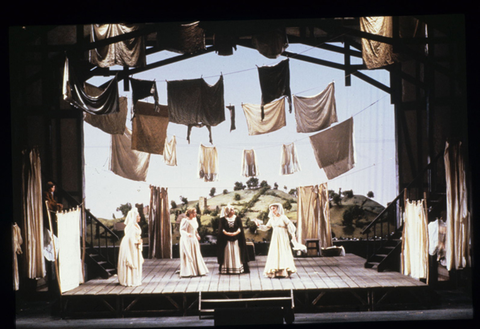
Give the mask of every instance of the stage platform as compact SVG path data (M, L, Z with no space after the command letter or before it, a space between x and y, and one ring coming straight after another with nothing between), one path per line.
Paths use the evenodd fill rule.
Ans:
M244 307L257 308L278 306L287 309L291 307L294 312L353 311L428 309L438 301L433 291L427 284L396 272L378 272L374 269L364 268L364 259L352 253L344 256L328 257L295 257L297 272L290 278L271 279L264 277L263 272L266 256L256 256L254 260L249 262L251 273L238 275L219 275L217 259L213 257L205 257L205 261L209 269L209 273L203 277L180 278L178 273L180 262L179 258L169 259L146 259L143 268L143 285L136 287L126 287L119 285L117 277L113 276L108 279L92 279L70 291L64 292L60 300L62 318L130 317L143 316L196 315L202 316L216 309L232 307Z

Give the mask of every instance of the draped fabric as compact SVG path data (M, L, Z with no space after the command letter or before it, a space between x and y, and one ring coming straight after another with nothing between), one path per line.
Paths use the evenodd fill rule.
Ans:
M335 92L334 82L332 82L323 91L316 95L312 96L301 96L293 95L293 102L295 110L295 116L297 128L297 132L303 133L314 132L330 127L331 124L338 121L336 109Z
M13 278L14 284L13 286L15 291L19 290L19 272L17 255L22 254L22 250L21 245L23 244L23 240L20 227L15 223L12 226L12 240L13 262Z
M91 125L109 134L123 134L125 129L128 110L128 102L127 97L119 97L119 112L106 115L93 115L87 112L84 112L84 120ZM99 88L86 83L85 88L86 93L95 96L99 95L103 90Z
M171 81L167 81L167 91L169 115L170 122L189 126L189 131L192 126L206 126L210 129L211 126L215 126L224 121L225 121L224 91L223 76L220 76L219 80L214 85L209 85L203 78L195 79Z
M41 174L41 161L38 148L36 147L28 151L23 151L22 170L22 222L23 226L22 229L24 233L25 258L26 266L22 267L26 270L26 277L32 279L45 277L46 273L45 263L43 255L44 226L43 211L42 185Z
M269 103L283 96L287 97L289 104L290 114L292 111L292 102L291 97L290 82L289 59L286 59L273 66L266 66L258 67L259 78L262 95L261 100L261 119L263 120L265 116L264 107Z
M221 56L228 56L233 54L233 49L237 50L236 44L237 44L238 37L235 36L230 34L219 32L215 32L213 36L213 44L215 48L216 53Z
M157 112L155 104L138 101L134 107L134 116L132 122L132 150L135 150L150 153L163 155L167 133L167 129L169 121L168 114L168 107L160 104Z
M332 127L310 136L310 140L318 166L324 169L328 179L332 179L348 171L354 167L355 159L354 160L353 127L353 118L350 118Z
M218 153L216 147L207 147L201 144L200 144L199 148L198 163L198 178L202 178L206 181L214 181L218 180L219 161L218 157Z
M143 36L139 36L116 42L90 50L89 55L89 59L92 64L101 67L110 67L116 65L131 67L142 67L146 65L145 41ZM139 30L141 26L137 24L92 24L91 35L90 42L95 42L119 36Z
M78 287L80 283L84 283L82 264L80 242L81 213L81 208L78 207L72 210L60 212L56 213L57 220L58 244L59 256L58 254L59 276L60 287L62 293Z
M94 115L100 115L116 113L120 112L119 105L118 81L116 76L102 86L103 92L98 95L91 95L87 93L82 84L69 64L69 59L66 57L64 68L63 83L62 87L63 99L76 108L91 114Z
M164 258L172 258L172 229L170 219L168 196L168 189L157 187L150 185L150 194L149 231L149 251L148 258L155 258L159 259Z
M402 273L417 279L424 278L428 278L428 221L426 213L425 204L424 200L414 201L406 200L404 216L404 223L402 239L402 253L401 257L402 263Z
M298 158L297 151L294 143L286 144L288 145L283 144L281 150L281 157L280 164L281 162L280 175L288 175L292 174L301 170L300 164Z
M367 68L370 69L380 68L395 63L395 56L393 53L393 45L373 40L362 38L362 56ZM362 32L366 32L375 35L392 38L392 17L390 16L383 17L382 15L378 17L360 17L360 28Z
M150 159L150 155L149 153L132 150L131 146L132 132L126 127L123 135L111 135L111 149L110 170L114 173L125 178L137 181L146 181Z
M167 50L184 54L194 54L205 50L205 32L198 22L192 22L192 23L168 26L168 28L157 31L157 42L159 46Z
M260 33L252 35L252 45L257 49L259 53L268 58L275 59L285 51L288 46L288 42L287 35L285 29L278 28L273 30L267 31Z
M144 261L143 254L143 245L142 232L140 227L138 224L139 216L138 207L133 207L128 213L125 220L125 227L124 231L125 233L120 244L118 258L117 271L119 284L126 286L138 286L142 284L143 266Z
M329 205L328 186L326 182L322 184L309 186L301 186L297 188L298 201L297 204L297 238L299 242L305 244L305 239L318 239L320 248L327 248L332 246L331 227Z
M235 107L234 105L230 105L225 107L228 109L229 109L231 119L230 132L236 129L235 122Z
M166 164L170 166L177 166L176 145L176 137L172 136L171 140L165 142L165 145L163 153L165 165Z
M155 111L159 111L158 107L159 105L159 100L157 88L155 81L144 80L129 78L132 88L132 100L134 108L138 100L143 99L149 97L154 97Z
M251 149L252 150L243 150L242 160L241 171L241 175L245 176L246 177L251 177L258 176L259 174L258 165L256 159L256 155L255 150Z
M466 172L466 163L464 157L464 147L461 142L453 143L446 142L444 154L445 171L446 171L447 194L446 199L447 203L446 226L447 224L446 237L446 266L449 271L455 269L461 269L470 266L471 262L469 249L470 249L471 238L470 215L468 208L468 196Z
M260 113L262 112L260 105L248 104L241 104L245 115L249 135L258 135L273 132L286 126L285 105L285 98L280 98L280 99L272 102L264 106L264 119L260 120Z

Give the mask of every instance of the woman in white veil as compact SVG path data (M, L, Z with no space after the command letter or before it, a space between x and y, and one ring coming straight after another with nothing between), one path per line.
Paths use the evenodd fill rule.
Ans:
M137 286L142 284L142 268L144 261L142 253L143 249L142 232L138 223L140 220L140 216L137 208L133 207L128 213L124 223L125 223L125 228L124 230L125 234L120 244L117 271L119 284L126 286Z
M296 227L284 213L283 206L279 203L274 203L269 206L269 219L266 225L259 225L258 229L263 230L273 229L264 272L264 276L272 278L277 277L289 277L296 272L296 267L294 261L292 249L290 245L291 240L295 248L303 249L304 246L297 243L295 235Z

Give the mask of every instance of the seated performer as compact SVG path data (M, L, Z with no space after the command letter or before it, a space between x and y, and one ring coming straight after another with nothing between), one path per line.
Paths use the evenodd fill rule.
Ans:
M202 276L208 273L208 269L201 253L199 241L200 237L197 230L198 228L198 222L196 217L197 213L195 208L190 208L185 212L186 216L181 220L180 227L180 277Z
M55 188L55 184L52 182L48 182L47 185L47 189L44 193L44 200L48 201L48 206L49 210L53 212L60 211L63 209L63 205L61 203L57 203L54 197Z
M219 267L219 272L222 274L234 274L247 273L249 272L248 259L248 255L243 227L241 219L236 216L234 206L228 205L223 208L220 216L217 239L217 255Z
M142 231L138 223L140 220L140 216L137 208L133 207L128 213L125 222L124 236L122 239L119 250L117 271L119 283L125 286L138 286L142 284L142 268L144 261L142 253L143 249Z

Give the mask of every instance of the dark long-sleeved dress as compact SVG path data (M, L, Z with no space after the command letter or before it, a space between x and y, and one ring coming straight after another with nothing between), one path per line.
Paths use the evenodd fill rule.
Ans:
M232 218L220 217L217 241L217 255L220 273L225 274L235 274L248 273L249 271L248 260L248 255L245 237L241 219L235 216L230 217ZM229 236L224 234L224 230L227 232L235 232L240 230L240 233L234 236Z

